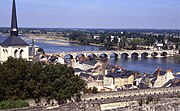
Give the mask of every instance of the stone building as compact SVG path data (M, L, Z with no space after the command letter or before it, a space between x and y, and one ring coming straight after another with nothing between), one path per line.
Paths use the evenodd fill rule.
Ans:
M127 85L131 85L131 86L133 85L135 76L134 77L134 72L128 71L124 71L120 72L117 73L117 72L107 74L105 78L104 76L104 87L115 89L119 88L122 89L126 87Z
M105 77L101 74L97 75L93 75L85 73L80 73L79 77L80 77L84 80L86 81L88 89L89 88L91 88L95 87L99 90L97 91L101 91L103 88L103 77Z
M172 75L172 70L162 71L160 70L162 69L157 69L154 73L154 74L157 78L154 84L154 87L161 87L170 80L174 79L175 78L173 74Z

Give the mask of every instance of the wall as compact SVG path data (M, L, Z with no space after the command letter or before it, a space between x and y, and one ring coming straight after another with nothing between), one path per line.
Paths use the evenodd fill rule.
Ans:
M139 105L138 101L127 101L125 102L117 102L113 103L101 104L100 105L102 111L104 110L108 110L120 108L131 106L138 106Z
M0 55L0 61L4 61L3 62L7 60L8 58L8 57L12 56L10 57L14 57L14 53L16 49L18 51L17 54L17 58L21 57L20 56L20 51L23 50L22 54L22 58L27 59L25 60L29 60L29 46L10 46L8 47L0 47L0 53L1 57ZM3 50L3 49L7 51L5 53Z
M122 97L133 96L143 96L147 95L162 94L176 93L180 92L180 88L179 86L177 87L161 88L146 89L136 90L123 91L119 92L113 92L99 93L95 94L83 95L81 96L81 100L90 100L101 99L116 98Z

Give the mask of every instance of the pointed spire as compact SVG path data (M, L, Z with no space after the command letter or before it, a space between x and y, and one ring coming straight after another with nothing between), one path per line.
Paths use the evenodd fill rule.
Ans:
M13 0L12 10L12 14L11 25L11 29L10 36L18 36L18 31L17 20L16 11L16 7L15 0Z

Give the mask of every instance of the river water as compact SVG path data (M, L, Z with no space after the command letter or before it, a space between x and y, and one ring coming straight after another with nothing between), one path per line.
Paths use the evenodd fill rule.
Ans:
M173 57L170 57L166 58L158 58L144 59L138 58L140 59L120 59L116 60L112 58L108 60L109 64L115 65L119 65L123 67L128 70L140 71L141 72L153 73L153 72L156 68L160 67L164 70L171 69L174 71L172 72L180 72L180 60L174 59ZM84 45L70 44L63 46L65 45L53 44L49 44L47 43L42 40L34 42L36 43L34 44L37 45L41 47L45 50L45 52L49 53L62 52L73 52L88 51L92 51L107 50L102 47L90 46ZM27 43L31 44L31 40L30 40L26 38L21 38L24 39ZM5 37L0 37L0 41L1 43L4 39L5 41Z

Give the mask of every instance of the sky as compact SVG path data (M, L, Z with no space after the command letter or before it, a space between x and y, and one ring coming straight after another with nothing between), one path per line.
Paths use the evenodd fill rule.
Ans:
M19 27L28 27L49 28L107 28L126 29L128 28L133 29L180 29L180 0L16 0L17 11L18 19L18 23ZM10 25L11 14L12 0L0 0L0 27L9 27Z

